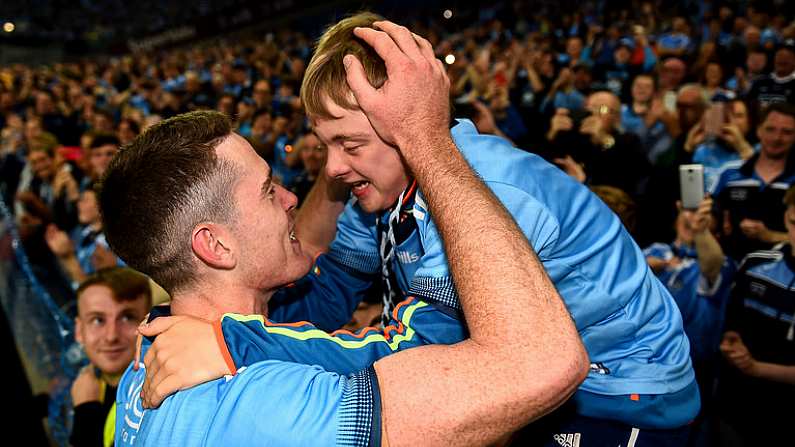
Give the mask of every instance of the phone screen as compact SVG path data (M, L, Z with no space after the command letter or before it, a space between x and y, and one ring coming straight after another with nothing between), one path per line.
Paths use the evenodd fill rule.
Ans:
M716 102L711 104L705 113L704 120L704 128L706 137L713 139L719 135L725 119L725 102Z

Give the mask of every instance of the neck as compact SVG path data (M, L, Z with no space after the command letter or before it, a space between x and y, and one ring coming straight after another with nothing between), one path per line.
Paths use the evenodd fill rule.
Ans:
M113 387L117 387L122 375L122 373L118 374L107 374L103 372L101 374L101 379L107 383L109 385Z
M98 222L93 222L88 224L88 226L91 230L96 231L101 231L102 229L102 222L100 221L96 221Z
M762 179L768 182L783 172L786 166L787 157L773 158L767 155L763 149L755 165L755 169Z
M275 290L262 291L237 285L224 284L223 286L209 287L202 286L196 287L189 291L175 293L172 297L171 306L172 315L185 315L199 318L209 321L219 320L226 313L233 313L247 315L257 314L267 316L267 305Z

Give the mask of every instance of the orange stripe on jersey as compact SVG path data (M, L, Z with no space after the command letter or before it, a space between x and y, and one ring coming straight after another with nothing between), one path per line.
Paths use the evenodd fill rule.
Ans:
M236 374L237 372L236 366L228 349L228 347L225 341L221 323L221 320L216 320L218 321L213 322L213 327L216 338L217 343L221 351L223 359L232 375Z
M356 338L363 338L365 334L375 331L379 329L369 326L368 327L361 329L358 334L348 330L343 329L339 329L329 334L333 336L342 334L343 335L347 335ZM398 328L393 325L389 325L383 329L383 336L388 340L392 337L388 334L389 329L394 329L401 335L405 329L401 321ZM394 320L398 320L398 312L401 307L408 305L409 301L413 300L415 297L409 297L396 306L392 314Z

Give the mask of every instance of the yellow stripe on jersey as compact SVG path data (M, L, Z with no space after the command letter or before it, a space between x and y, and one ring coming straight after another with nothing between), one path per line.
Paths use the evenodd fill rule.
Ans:
M322 339L335 343L347 349L355 349L364 347L371 343L386 343L391 350L395 351L401 342L412 339L416 332L410 327L412 315L415 311L429 305L422 301L417 301L407 307L403 314L401 324L406 332L402 332L398 327L396 335L390 336L391 340L387 340L382 332L376 332L357 340L343 339L339 337L335 337L319 329L311 329L302 331L296 330L288 326L266 324L264 317L260 315L245 315L226 313L222 318L229 318L241 322L258 321L265 331L270 334L280 335L303 341L309 340Z

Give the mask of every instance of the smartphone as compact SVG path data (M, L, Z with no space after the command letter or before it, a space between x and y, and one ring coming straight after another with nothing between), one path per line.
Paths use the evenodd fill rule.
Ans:
M705 113L704 124L705 135L708 140L714 140L719 134L725 122L726 115L725 104L724 102L713 102Z
M704 167L700 164L687 164L679 166L681 199L683 209L697 209L704 198L705 193L704 188Z
M664 94L663 101L665 109L670 112L677 112L677 97L676 93L672 91L669 91Z

